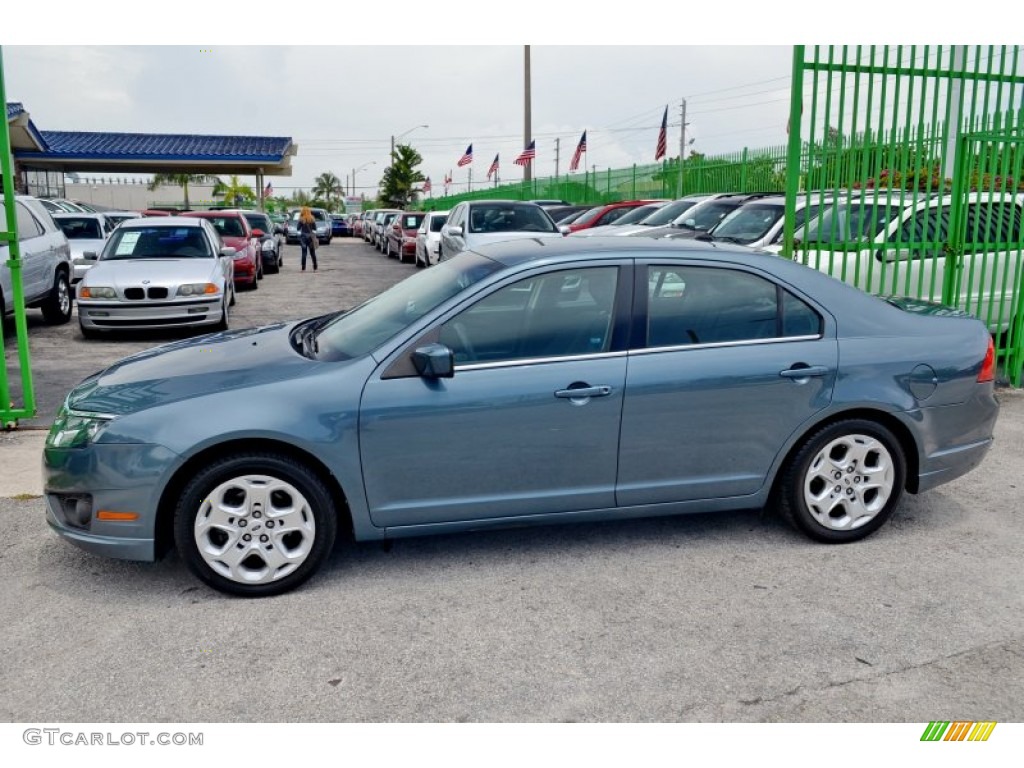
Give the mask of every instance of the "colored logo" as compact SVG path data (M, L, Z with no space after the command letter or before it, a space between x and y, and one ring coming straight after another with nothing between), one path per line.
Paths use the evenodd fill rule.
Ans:
M929 723L921 737L920 741L987 741L997 723L993 721L983 721L979 722L969 721L937 721Z

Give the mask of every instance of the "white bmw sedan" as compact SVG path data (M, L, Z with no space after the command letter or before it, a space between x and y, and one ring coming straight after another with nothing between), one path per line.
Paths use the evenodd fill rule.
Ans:
M90 338L105 332L127 329L157 329L212 326L211 330L227 330L229 307L235 303L233 272L234 249L226 246L206 219L192 217L167 217L124 221L112 234L101 253L85 255L96 264L87 271L77 288L79 322L83 336Z

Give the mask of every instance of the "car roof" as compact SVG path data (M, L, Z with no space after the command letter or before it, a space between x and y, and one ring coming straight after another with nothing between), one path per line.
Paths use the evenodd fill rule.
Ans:
M118 230L147 227L202 227L200 219L208 217L191 216L148 217L127 219L119 225Z
M73 218L99 218L105 216L107 212L100 213L90 212L54 212L50 214L54 219Z

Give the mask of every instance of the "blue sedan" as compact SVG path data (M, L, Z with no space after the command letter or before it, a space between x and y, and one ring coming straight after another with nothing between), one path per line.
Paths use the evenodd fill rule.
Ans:
M848 543L873 533L891 516L904 492L921 493L975 468L990 447L998 410L992 340L984 324L955 310L909 299L878 299L814 270L771 255L702 243L593 238L520 241L491 245L420 272L349 312L177 342L130 357L85 380L69 394L48 436L44 459L48 523L64 538L94 554L150 561L174 544L195 576L223 592L253 596L283 593L308 579L328 559L339 526L366 540L545 523L604 520L772 506L814 541ZM394 467L417 468L397 476Z
M331 221L332 237L337 237L348 236L351 234L349 224L348 217L344 214L330 214Z

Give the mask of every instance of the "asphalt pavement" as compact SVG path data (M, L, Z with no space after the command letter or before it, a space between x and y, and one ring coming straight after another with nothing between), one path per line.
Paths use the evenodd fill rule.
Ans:
M340 541L325 569L299 591L261 601L228 598L195 581L175 554L156 564L119 562L89 555L59 540L46 526L40 499L0 489L0 522L6 537L0 549L0 621L6 654L0 669L0 719L13 722L606 721L926 722L936 720L1024 721L1024 528L1021 524L1024 429L1024 394L1004 389L995 445L979 468L955 482L904 500L891 522L865 541L843 547L814 544L769 513L745 512L399 540L388 546ZM355 240L322 248L319 272L295 272L294 247L281 275L268 275L257 294L241 294L232 323L238 327L351 306L412 271ZM69 386L86 374L154 341L83 342L74 327L55 329L33 324L33 356L40 368L40 424L46 422ZM16 452L38 466L39 430L0 436L5 476ZM394 467L397 479L414 467Z

